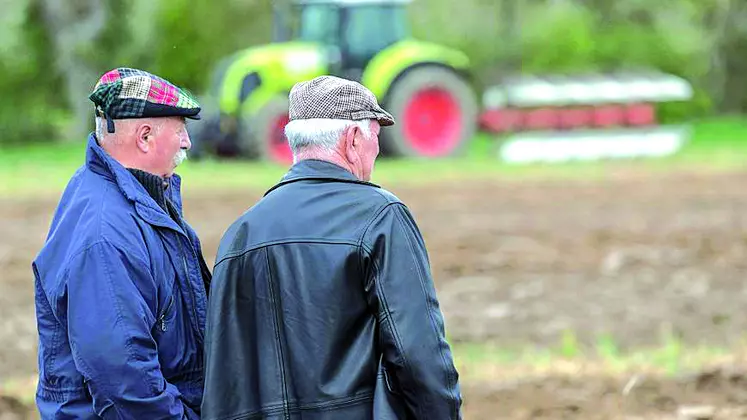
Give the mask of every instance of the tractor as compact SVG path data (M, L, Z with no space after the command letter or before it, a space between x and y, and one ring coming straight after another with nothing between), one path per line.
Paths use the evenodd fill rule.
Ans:
M266 160L282 164L292 163L292 155L283 131L288 121L288 94L295 83L322 75L331 74L358 81L371 90L383 106L394 115L398 124L381 131L380 144L383 155L396 157L427 158L451 157L463 151L478 129L501 138L497 153L501 160L518 163L660 156L676 153L688 136L688 126L660 126L656 119L654 103L689 100L693 89L687 81L676 76L643 70L606 74L560 75L503 74L493 84L472 80L469 58L462 52L448 47L415 39L410 34L406 9L411 0L295 0L284 8L276 5L274 11L274 39L272 43L242 50L221 60L214 71L208 93L202 97L203 121L188 128L194 145L192 157L209 154ZM476 84L488 86L480 93L474 92Z
M407 15L408 0L296 0L285 9L275 5L273 43L241 50L222 60L215 69L207 94L202 97L204 120L189 130L195 146L193 155L212 154L265 160L286 164L292 161L292 154L282 130L288 121L288 94L295 83L328 74L358 81L372 91L379 101L398 120L396 125L382 131L380 141L382 154L391 156L435 158L458 155L473 137L479 122L479 100L468 75L470 61L463 52L444 46L415 39L410 34Z

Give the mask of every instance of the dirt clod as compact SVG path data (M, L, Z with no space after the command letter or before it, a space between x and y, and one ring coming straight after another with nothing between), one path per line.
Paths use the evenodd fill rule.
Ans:
M715 418L716 412L716 408L712 406L683 406L678 409L677 417L678 415L678 420L711 420Z

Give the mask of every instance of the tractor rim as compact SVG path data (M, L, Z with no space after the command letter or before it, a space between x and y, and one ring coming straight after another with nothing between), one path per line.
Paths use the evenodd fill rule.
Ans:
M268 144L269 154L273 161L283 164L287 164L292 162L293 158L292 152L290 148L284 133L284 129L289 121L289 118L287 114L277 116L270 121L269 140L268 138L269 146Z
M462 130L462 113L458 102L450 92L441 88L426 88L415 93L410 99L405 109L404 116L404 134L411 147L419 154L429 157L437 157L447 155L459 144Z

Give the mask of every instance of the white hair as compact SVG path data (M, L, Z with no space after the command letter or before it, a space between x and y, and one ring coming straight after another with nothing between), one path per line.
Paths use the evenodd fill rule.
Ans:
M320 148L326 150L331 150L337 145L344 130L350 126L355 125L360 128L367 140L371 138L371 120L361 120L357 121L338 119L306 119L304 120L294 120L289 122L285 127L285 134L290 147L294 154L306 148Z
M96 137L100 143L103 143L105 139L108 140L107 137L115 137L113 136L107 136L106 125L106 119L99 117L95 117L95 133Z

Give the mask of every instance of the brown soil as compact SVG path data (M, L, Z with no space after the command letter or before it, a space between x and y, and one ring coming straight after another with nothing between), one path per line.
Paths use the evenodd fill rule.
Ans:
M747 377L743 371L723 370L713 370L672 379L648 378L644 376L625 378L558 376L539 378L518 382L489 383L465 388L465 419L485 420L502 419L536 419L631 420L635 419L720 420L747 418ZM708 412L706 416L687 415L687 413Z
M672 331L686 343L728 346L742 342L747 326L747 316L743 316L747 301L747 194L743 194L747 173L730 174L623 175L600 181L512 182L486 181L423 187L395 188L394 192L410 206L426 238L449 335L453 341L493 341L505 346L556 345L563 330L573 330L582 344L593 344L600 334L610 333L622 348L659 344L662 330ZM741 418L740 407L747 407L747 377L738 372L708 372L680 379L641 379L626 396L622 392L630 378L605 378L598 375L554 376L511 383L499 379L475 385L465 378L466 418L480 419L565 418L676 418L678 406L709 404L724 410L720 418ZM34 322L32 260L44 240L56 197L31 201L0 199L0 356L0 378L27 377L36 371L36 327ZM262 194L258 191L241 193L192 193L186 198L187 217L201 236L210 264L224 228ZM12 401L0 398L0 413L11 410Z

